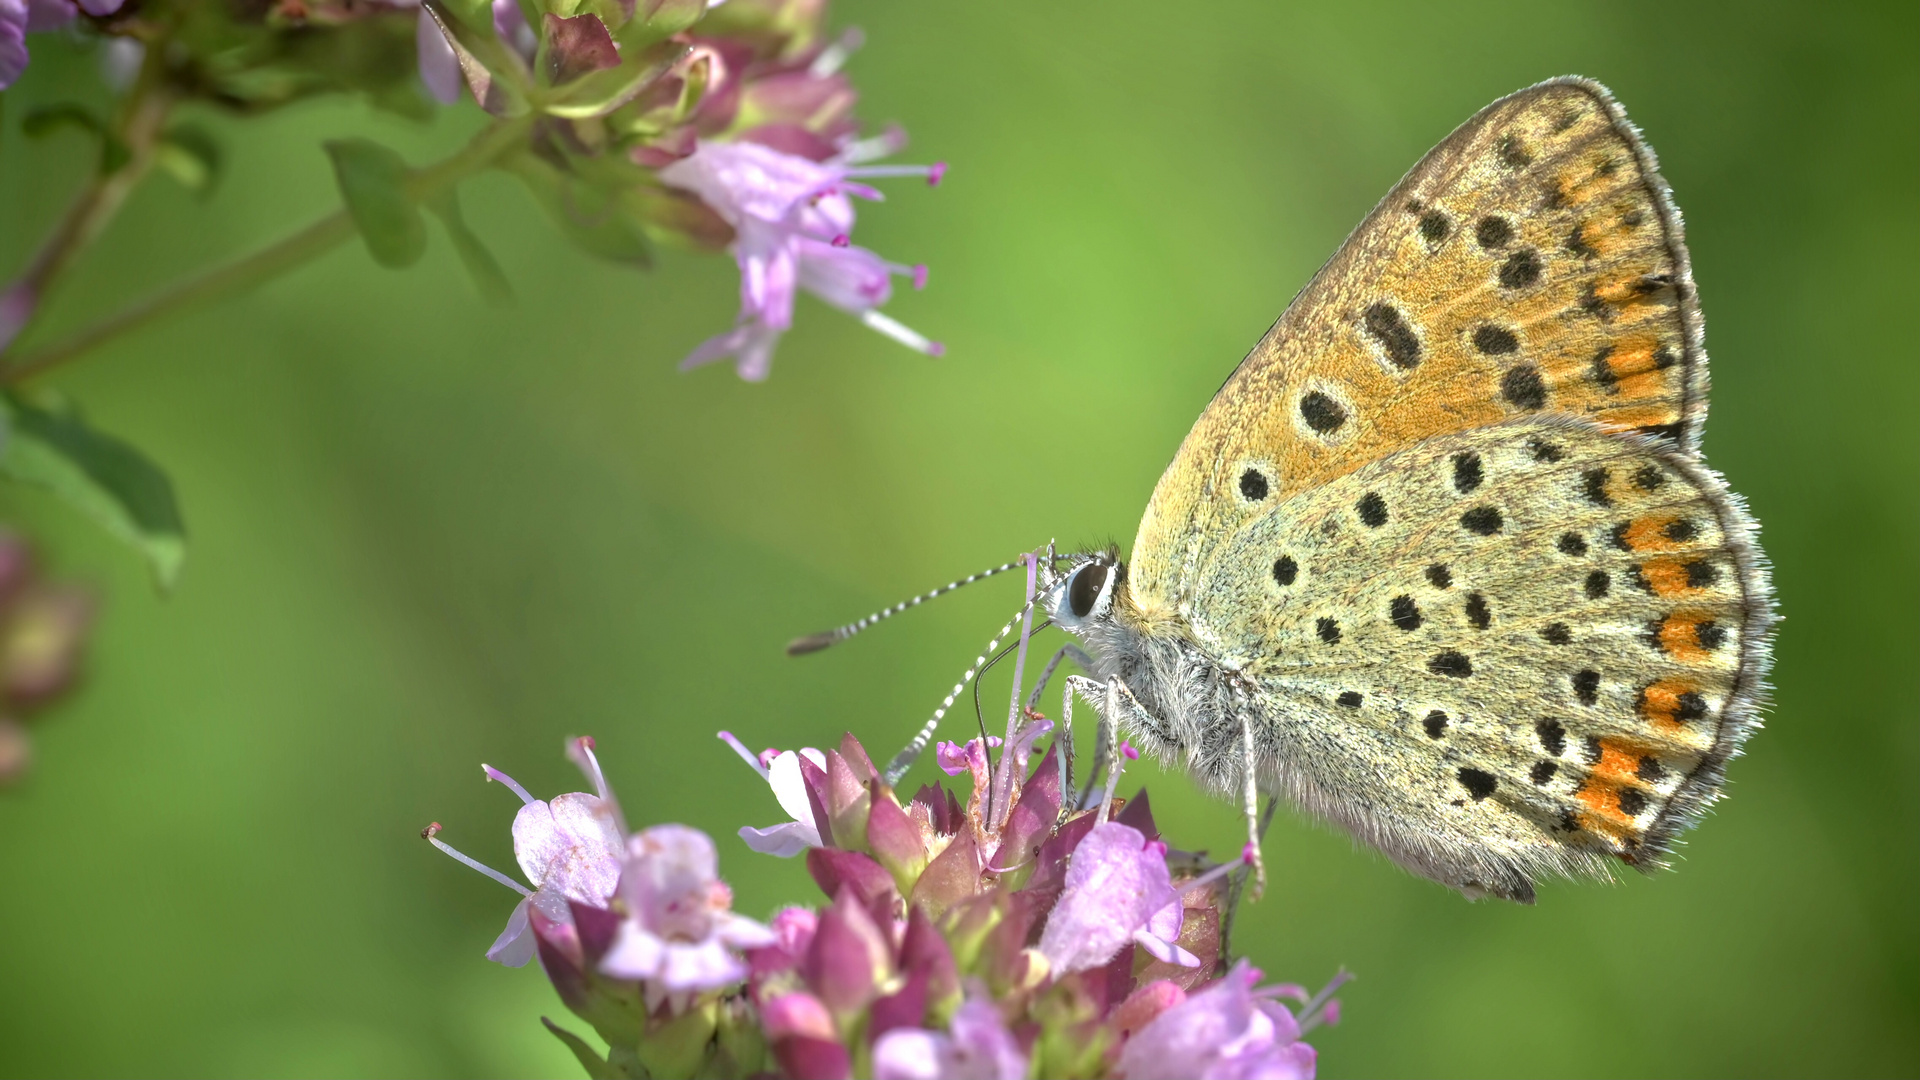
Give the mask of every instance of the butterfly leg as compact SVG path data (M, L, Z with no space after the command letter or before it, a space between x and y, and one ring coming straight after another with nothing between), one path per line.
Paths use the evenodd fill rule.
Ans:
M1237 919L1238 908L1252 868L1248 866L1243 866L1233 874L1223 921L1221 940L1221 956L1231 955L1231 938ZM1258 824L1259 836L1262 841L1274 818L1279 799L1277 795L1269 795Z
M1071 710L1071 696L1077 693L1095 705L1100 722L1097 728L1095 762L1087 784L1088 794L1097 787L1104 771L1105 778L1104 798L1100 808L1100 820L1104 822L1118 784L1120 747L1119 726L1123 712L1130 713L1126 718L1129 724L1163 739L1169 739L1168 733L1119 676L1112 676L1104 683L1082 676L1069 676L1063 714ZM1062 719L1070 727L1070 714ZM1079 805L1065 801L1063 787L1063 805ZM1102 689L1104 694L1095 696Z
M1058 650L1046 665L1029 697L1027 706L1030 710L1036 707L1043 693L1061 662L1065 660L1071 660L1083 670L1093 670L1093 660L1082 650L1075 645L1069 644Z
M1265 826L1259 813L1258 800L1257 765L1249 716L1243 712L1241 716L1243 758L1241 763L1242 767L1243 806L1249 832L1248 853L1251 859L1254 880L1253 899L1257 900L1264 893L1266 877L1261 847ZM1266 820L1271 821L1271 806Z

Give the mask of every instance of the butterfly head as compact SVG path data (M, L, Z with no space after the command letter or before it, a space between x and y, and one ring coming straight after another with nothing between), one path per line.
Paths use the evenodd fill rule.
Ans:
M1040 600L1049 618L1062 628L1071 632L1080 632L1109 617L1112 609L1116 592L1125 576L1125 564L1120 562L1116 551L1106 550L1097 552L1060 556L1056 573Z

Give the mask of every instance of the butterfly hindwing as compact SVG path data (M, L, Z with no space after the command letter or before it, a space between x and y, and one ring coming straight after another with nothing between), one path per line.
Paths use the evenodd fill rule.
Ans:
M1154 492L1133 549L1133 590L1141 606L1177 608L1194 595L1193 570L1246 509L1234 496L1251 470L1270 499L1285 500L1428 436L1556 412L1586 418L1611 430L1639 430L1691 451L1705 412L1706 362L1680 222L1649 150L1603 87L1584 79L1559 79L1524 90L1484 109L1426 156L1361 224L1227 381L1193 428Z
M1345 825L1419 872L1456 884L1522 898L1542 872L1597 872L1611 856L1651 867L1719 789L1722 766L1752 727L1771 613L1750 521L1715 476L1658 439L1606 432L1589 421L1538 417L1431 439L1259 511L1215 544L1196 572L1190 632L1221 664L1248 680L1263 711L1261 754L1296 801Z

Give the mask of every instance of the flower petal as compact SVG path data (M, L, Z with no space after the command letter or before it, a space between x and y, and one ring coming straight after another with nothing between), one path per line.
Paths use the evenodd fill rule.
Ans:
M28 33L40 33L59 29L71 23L77 16L78 10L72 0L25 0L24 6L26 14L25 28ZM1 12L18 0L7 0L0 3Z
M811 824L795 821L765 828L743 827L739 830L739 835L752 851L781 858L789 858L800 854L810 848L821 846L817 830Z
M813 812L808 798L806 785L800 769L800 755L792 751L784 751L775 757L768 770L768 781L782 809L796 822L811 823Z
M612 946L600 964L601 970L616 977L634 979L649 979L656 976L664 963L666 944L660 937L638 926L630 919L622 922Z
M668 989L678 991L701 991L715 989L743 980L749 972L746 964L727 950L722 942L713 938L693 943L668 942L657 979Z
M944 1034L918 1028L897 1028L883 1034L874 1045L872 1066L874 1080L938 1080L942 1075L943 1051L948 1039Z
M534 955L536 944L530 925L528 911L530 900L522 899L513 909L506 927L486 953L486 958L510 967L524 966Z
M465 81L456 54L440 29L423 6L419 12L416 30L416 53L418 74L431 96L442 105L452 105L459 101Z
M25 42L29 19L27 0L0 0L0 91L11 86L28 67L29 57Z

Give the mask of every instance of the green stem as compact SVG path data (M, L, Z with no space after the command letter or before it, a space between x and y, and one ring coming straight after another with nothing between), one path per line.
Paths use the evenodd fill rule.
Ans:
M354 236L357 230L347 211L341 208L296 233L132 305L67 338L19 356L0 368L0 385L14 385L82 355L114 339L162 318L242 293L311 261ZM408 195L417 203L429 201L522 142L532 118L497 120L449 158L413 173L407 184Z
M7 288L0 321L18 321L11 327L0 325L0 352L27 332L37 319L58 282L75 258L102 232L150 169L172 100L165 87L164 57L165 38L149 44L142 67L108 132L102 132L103 166L98 168L21 275ZM114 144L125 148L127 158L110 171L104 165Z

